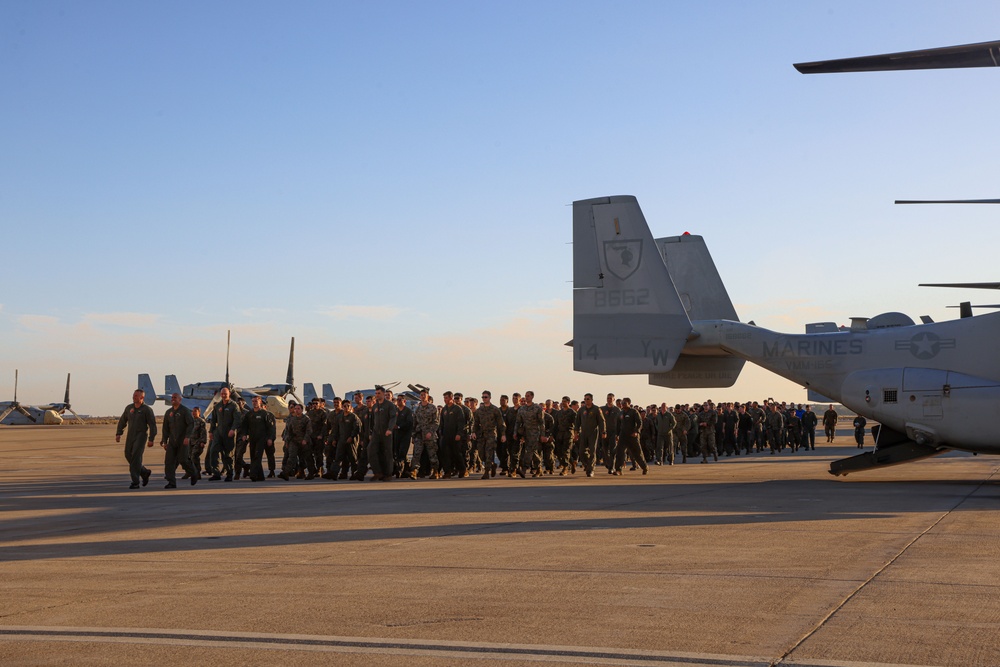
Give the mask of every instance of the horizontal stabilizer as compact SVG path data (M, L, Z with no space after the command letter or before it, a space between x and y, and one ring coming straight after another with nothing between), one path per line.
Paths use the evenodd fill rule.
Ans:
M599 374L642 374L670 371L693 328L634 196L615 196L574 202L573 222L574 254L574 370Z
M730 357L687 356L682 355L670 372L649 374L649 384L677 389L700 388L715 388L730 387L734 385L745 363L742 359Z

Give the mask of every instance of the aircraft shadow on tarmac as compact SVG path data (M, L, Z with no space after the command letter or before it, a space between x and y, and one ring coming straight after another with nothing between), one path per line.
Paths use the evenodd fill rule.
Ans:
M509 486L439 483L345 484L268 482L260 486L217 483L167 492L151 486L139 491L117 491L122 475L98 475L89 479L5 484L0 491L0 516L15 510L22 516L0 520L0 562L210 550L309 545L483 535L508 535L578 531L879 519L910 513L949 510L981 486L996 486L995 482L979 480L873 480L860 484L815 479L638 484L625 481L597 486L548 484L516 480ZM245 521L268 521L268 528L287 521L328 519L329 529L286 532L252 532L236 535L216 535L228 516ZM428 526L384 526L385 521L444 514L484 514L490 519L473 523L457 521ZM137 530L154 536L163 530L188 529L185 536L116 540L112 534ZM9 542L64 538L72 542L17 545ZM997 499L1000 490L989 489L979 498ZM560 513L560 517L538 519L537 512ZM336 528L340 519L351 519L352 528ZM357 517L370 517L370 525L358 527ZM205 532L192 537L191 528ZM565 519L566 512L581 515Z

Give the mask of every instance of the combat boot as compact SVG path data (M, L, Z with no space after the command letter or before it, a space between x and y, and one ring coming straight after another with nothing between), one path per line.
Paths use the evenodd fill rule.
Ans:
M278 477L288 482L290 478L288 474L284 471L283 471L278 474Z
M413 469L408 476L411 479L416 480L417 478L418 471L415 469Z
M570 472L571 474L575 474L576 470L576 464L574 460L570 460Z
M568 474L568 470L567 467L563 467L560 472L559 475L561 476L565 476Z
M491 477L496 477L497 467L496 463L494 463L490 466L490 470L489 472Z
M274 478L275 476L275 472L272 468L272 470L269 470L269 472L267 476L267 478Z
M239 480L241 477L242 467L237 467L235 473L235 480Z

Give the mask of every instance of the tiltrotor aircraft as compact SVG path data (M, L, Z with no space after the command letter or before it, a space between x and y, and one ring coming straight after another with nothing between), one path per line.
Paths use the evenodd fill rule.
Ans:
M146 396L146 403L152 405L157 399L169 404L172 393L179 393L182 397L182 404L190 409L197 407L201 409L203 417L207 418L220 398L220 390L225 387L229 388L234 399L240 396L249 404L256 395L262 397L268 411L280 418L288 416L288 408L285 397L291 395L301 402L296 393L294 382L294 336L291 341L288 366L285 382L268 384L252 387L236 387L230 381L229 364L230 332L227 332L226 372L224 381L213 381L201 382L185 385L182 389L175 375L165 375L165 394L157 394L148 374L139 374L139 388L143 390Z
M17 399L18 371L15 369L15 376L14 397L13 401L0 402L0 424L9 425L57 425L63 422L63 414L68 411L83 424L83 420L72 409L70 403L70 374L67 374L67 380L64 398L62 402L33 406L20 404Z
M831 463L830 473L842 474L919 459L951 450L1000 454L1000 435L996 428L995 408L1000 402L1000 358L994 353L1000 330L1000 312L948 321L917 324L901 313L889 313L869 319L855 318L849 330L789 335L740 321L701 236L686 235L654 239L634 196L613 196L573 202L574 333L572 339L574 370L604 375L648 374L650 384L675 388L732 387L747 360L840 403L859 414L878 422L875 451Z

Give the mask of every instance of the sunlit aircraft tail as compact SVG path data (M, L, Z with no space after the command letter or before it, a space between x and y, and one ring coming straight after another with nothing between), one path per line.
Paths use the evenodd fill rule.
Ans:
M574 202L574 370L603 374L631 374L648 373L652 384L675 387L716 387L733 385L744 362L719 352L718 357L703 349L698 356L681 356L685 344L694 333L692 320L739 319L702 238L688 235L654 240L634 196L615 196Z
M599 374L633 374L666 372L673 368L692 329L690 321L658 251L635 196L616 196L574 202L573 218L574 268L574 370Z
M303 388L303 401L307 404L311 403L314 399L318 397L313 383L304 383Z
M332 384L328 383L324 383L322 386L322 397L327 403L332 405L332 403L336 397L335 393L333 389Z
M149 374L138 374L138 388L144 392L146 405L154 405L157 396Z

